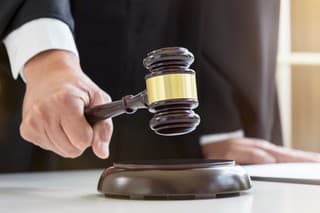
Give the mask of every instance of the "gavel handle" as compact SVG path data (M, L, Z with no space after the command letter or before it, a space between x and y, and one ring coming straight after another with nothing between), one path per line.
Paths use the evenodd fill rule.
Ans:
M126 113L130 114L136 112L136 110L143 108L147 108L147 96L145 91L142 92L134 96L131 95L125 96L120 100L105 104L96 106L92 108L89 108L85 110L85 116L88 122L89 123L93 126L96 122L109 118L115 117L122 114Z

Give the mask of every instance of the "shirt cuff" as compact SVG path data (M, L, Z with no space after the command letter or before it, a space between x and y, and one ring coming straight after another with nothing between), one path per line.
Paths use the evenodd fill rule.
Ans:
M225 133L213 134L204 135L200 137L200 145L204 145L219 142L224 141L230 139L236 138L240 138L244 137L244 133L243 130L235 130L237 131L229 132Z
M12 74L16 80L19 75L23 78L23 73L24 65L34 56L44 51L52 49L57 49L69 51L73 53L78 57L79 57L78 53L72 33L68 25L61 21L57 19L51 18L40 18L29 22L23 25L6 36L3 41L8 53Z

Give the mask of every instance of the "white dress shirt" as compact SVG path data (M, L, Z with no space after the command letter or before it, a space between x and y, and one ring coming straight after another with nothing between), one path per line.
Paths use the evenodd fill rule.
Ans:
M41 52L52 49L56 49L65 50L72 52L78 56L78 52L75 43L72 32L68 26L60 20L51 18L41 18L29 22L23 25L6 36L3 41L8 53L12 74L16 80L20 73L23 78L23 69L25 64L33 57Z
M6 36L3 41L9 56L10 64L13 77L17 79L19 75L23 78L23 72L24 66L31 58L40 53L47 50L56 49L69 51L73 53L78 57L79 56L73 36L71 31L67 24L57 19L51 18L38 18L23 25ZM224 141L228 139L245 137L242 130L237 130L237 131L215 134L210 134L201 136L199 141L201 145Z

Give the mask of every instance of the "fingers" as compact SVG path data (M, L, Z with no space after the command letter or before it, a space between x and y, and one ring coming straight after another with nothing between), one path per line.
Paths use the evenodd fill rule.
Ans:
M264 143L260 143L256 145L260 147L260 148L273 155L277 160L277 162L320 162L320 154L311 152L307 152L288 148L274 145L270 143L268 144Z
M80 156L85 149L91 145L93 134L92 128L86 121L83 115L84 103L80 95L82 94L77 91L70 92L68 88L68 92L61 92L45 101L40 104L35 104L24 114L20 129L21 136L28 141L45 149L50 150L64 157L74 158ZM76 92L78 96L73 95Z
M44 149L52 151L64 157L74 158L79 156L83 152L85 148L79 148L73 144L71 142L68 138L62 127L62 125L58 116L50 112L49 108L44 106L40 107L36 106L24 117L20 127L20 132L22 137L26 140Z
M320 162L320 154L318 153L311 152L307 152L303 151L290 149L290 153L292 157L291 162ZM282 163L283 162L288 162L287 159L280 159ZM286 149L288 149L287 147Z
M320 162L320 154L311 152L307 152L299 150L291 149L286 147L278 146L266 141L259 139L246 139L248 144L250 144L256 148L265 152L266 152L271 155L275 158L277 163L290 162Z
M47 134L47 137L49 141L52 145L54 150L60 155L64 157L74 158L78 157L83 153L84 149L80 149L72 144L70 140L68 138L65 132L62 127L61 123L57 122L50 126L46 126L49 131Z
M274 156L265 151L264 150L251 147L240 147L232 153L229 153L230 157L233 156L234 160L236 160L237 163L242 164L261 164L274 163L276 162L276 158L274 158Z
M220 142L209 144L203 146L203 152L206 158L213 159L230 159L234 160L238 163L243 164L264 164L269 163L292 162L320 162L320 154L316 153L308 152L277 146L269 142L263 140L251 138L234 138L236 139L231 139Z
M88 146L93 146L94 153L98 156L104 158L108 156L108 146L112 132L112 124L111 120L101 122L92 127L87 122L84 115L84 109L93 105L102 104L111 100L88 76L83 73L76 57L68 52L62 51L48 51L37 55L26 64L25 69L27 84L23 107L23 119L20 128L21 136L28 141L45 149L50 150L64 157L69 157L73 158L79 156Z
M113 130L113 125L111 119L107 119L99 122L94 125L93 130L93 136L92 147L93 151L97 157L105 159L109 156L109 145L111 138ZM106 93L102 92L96 94L93 101L93 105L97 105L109 102L111 101L111 98Z
M111 137L111 132L112 134L113 128L112 122L109 118L108 120L101 121L96 124L95 125L93 131L93 140L92 147L93 151L96 155L97 156L104 159L105 157L106 159L109 155L109 145Z
M74 158L80 156L84 150L91 146L92 146L94 153L101 158L106 158L109 156L109 152L108 148L113 129L112 123L111 119L99 122L93 127L87 122L84 116L84 112L85 104L82 91L75 90L71 92L65 97L55 98L57 100L52 100L45 102L40 105L35 105L26 112L20 127L21 136L28 141L45 149L50 150L64 157ZM97 96L96 94L92 102L94 104L101 104L111 100L108 95L99 91Z
M70 100L70 102L65 104L63 111L66 114L62 116L61 121L61 127L65 133L65 134L72 145L79 149L83 151L91 145L92 140L93 136L93 132L92 128L88 123L83 115L84 108L84 104L80 99L76 99L74 100Z
M271 154L267 152L260 148L256 147L256 143L250 139L242 138L236 138L210 144L204 145L203 148L203 152L207 158L211 159L215 159L234 160L238 163L243 164L254 164L271 163L275 163L276 161L275 157Z

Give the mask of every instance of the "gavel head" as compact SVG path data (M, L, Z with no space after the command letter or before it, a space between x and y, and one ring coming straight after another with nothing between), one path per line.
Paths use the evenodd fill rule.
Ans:
M147 74L145 78L146 82L147 100L148 107L150 112L155 113L154 117L150 121L150 128L160 135L169 136L181 135L188 133L194 130L200 124L200 117L193 111L198 105L195 71L188 67L194 62L194 55L185 48L177 47L169 47L156 50L149 53L143 62L145 67L152 73Z

